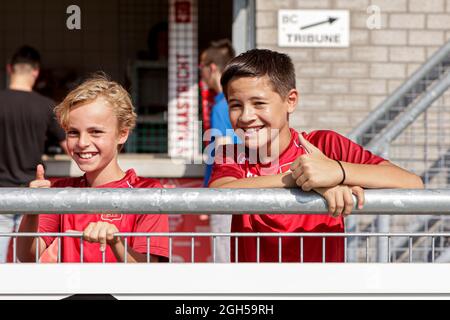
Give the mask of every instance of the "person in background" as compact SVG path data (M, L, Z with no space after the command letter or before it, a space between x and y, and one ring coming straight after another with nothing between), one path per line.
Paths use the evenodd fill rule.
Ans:
M214 101L210 113L210 129L206 131L206 139L209 140L210 146L205 150L213 150L207 154L208 157L204 179L204 187L207 187L211 176L214 159L214 151L222 145L239 143L238 137L234 135L229 116L228 105L224 95L220 80L222 73L228 61L235 57L235 51L232 46L231 41L227 39L222 39L211 43L209 47L201 53L199 66L201 79L208 87L215 92ZM227 215L211 215L210 222L212 232L229 232L231 224L231 216ZM216 242L216 261L221 262L229 261L229 242L227 238L218 238Z
M40 55L37 50L29 46L21 46L13 55L7 67L7 71L10 80L8 88L0 91L0 187L20 187L27 186L30 181L34 179L36 165L40 163L45 149L46 140L51 139L58 141L63 150L65 150L65 136L64 132L55 119L52 110L55 104L52 100L32 91L39 74L41 62ZM20 214L11 214L7 215L0 215L0 233L15 231L21 218ZM5 262L8 244L10 239L5 237L0 237L0 263Z

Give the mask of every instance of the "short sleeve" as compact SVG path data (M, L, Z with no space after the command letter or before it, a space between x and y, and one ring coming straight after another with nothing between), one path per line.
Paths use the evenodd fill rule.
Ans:
M135 227L133 232L142 233L154 233L161 232L165 233L169 232L169 228L168 215L164 214L141 214L137 219ZM155 236L150 238L150 253L153 255L168 257L169 242L167 237ZM133 249L140 253L147 254L147 237L136 237L133 243Z
M137 217L133 232L150 233L154 233L161 232L165 233L169 232L168 214L139 214ZM169 246L168 237L150 237L150 253L153 255L168 257ZM147 237L136 237L134 240L132 245L133 249L140 253L145 254L147 253ZM135 187L144 188L163 188L159 181L153 179L145 178L142 185L138 185Z
M238 179L245 178L245 172L240 164L238 164L236 159L240 158L239 157L238 149L239 145L235 144L233 145L226 145L221 148L216 154L209 185L213 182L221 178L228 177L232 177Z
M347 138L333 131L323 130L313 131L305 138L324 152L323 153L332 159L351 163L362 164L378 164L386 160L385 159L363 148L363 147Z

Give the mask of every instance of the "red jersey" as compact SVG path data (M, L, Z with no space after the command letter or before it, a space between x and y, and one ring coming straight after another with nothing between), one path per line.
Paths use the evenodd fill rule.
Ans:
M271 214L245 215L233 215L231 232L293 232L344 232L344 222L342 217L336 218L332 217L327 214L319 215L304 215L300 214L292 215ZM239 152L235 146L231 157L225 154L221 154L221 163L216 160L210 183L224 177L234 177L238 179L260 176L280 174L290 170L290 164L305 152L298 139L298 133L290 128L291 138L289 146L280 154L278 163L266 165L249 161L249 151L245 149ZM317 147L329 158L346 162L362 164L378 164L385 160L364 149L359 145L333 131L320 130L302 134L307 140ZM322 262L322 237L303 237L303 262ZM238 242L238 262L255 262L257 258L257 239L253 237L239 237ZM260 262L278 262L279 237L260 237ZM344 239L340 237L327 237L325 245L325 262L340 262L344 260ZM300 262L300 238L294 237L283 237L282 242L282 262ZM231 261L235 261L235 239L231 239Z
M39 217L39 232L64 232L68 230L84 231L87 226L92 222L104 221L115 225L120 232L169 232L168 215L149 214L41 214ZM111 182L95 188L161 188L161 184L156 179L138 177L133 169L129 169L126 173L125 177L120 180ZM80 262L80 238L61 237L61 258L63 262ZM83 240L83 262L102 262L102 254L99 243L90 243ZM168 256L168 238L164 237L150 237L150 254L166 257ZM67 187L86 188L87 186L85 177L57 179L52 181L52 187L59 188ZM147 242L146 237L128 237L128 245L136 251L145 254L147 253ZM109 246L106 246L106 262L118 262ZM42 237L48 247L54 241L55 237Z

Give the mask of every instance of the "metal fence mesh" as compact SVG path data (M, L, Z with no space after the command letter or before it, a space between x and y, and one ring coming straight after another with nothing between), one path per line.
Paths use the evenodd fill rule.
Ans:
M224 237L231 238L231 246L235 246L236 252L234 260L226 262L237 263L242 263L238 257L238 246L239 240L245 237L256 237L258 243L255 263L263 263L260 258L263 247L259 245L261 239L268 237L278 239L278 249L270 263L284 263L282 245L285 238L297 238L300 244L299 261L288 261L294 263L307 263L304 259L304 239L312 237L322 239L321 261L313 261L317 263L326 263L326 239L332 237L343 237L345 242L344 258L343 262L372 263L377 261L373 258L376 251L376 239L383 238L388 240L387 263L413 263L422 262L437 263L436 259L444 248L443 244L450 240L450 232L393 233L351 233L347 234L325 233L279 233L275 234L261 233L250 234L246 233L117 233L123 240L126 248L128 248L130 241L133 237L145 237L147 245L146 256L146 263L152 263L150 256L151 248L150 239L154 237L167 237L169 241L169 248L168 263L175 263L173 251L173 239L179 237L190 239L190 260L185 263L196 263L196 249L195 242L198 237L209 237L213 244L209 263L221 263L216 258L216 247L217 239ZM86 261L84 254L84 249L86 242L83 238L81 233L9 233L0 235L4 237L12 237L12 258L10 263L20 263L17 254L17 239L21 237L28 237L51 236L56 237L57 246L51 254L44 253L40 255L37 248L35 263L62 263L61 243L63 238L72 238L80 240L79 260L70 262L86 263L94 261ZM358 258L355 262L350 259L347 243L353 239L357 239L365 245L358 248ZM394 249L395 242L405 240L407 244L404 253ZM95 262L107 263L105 251L99 251L98 258ZM414 245L419 239L421 246ZM124 263L129 263L125 257Z

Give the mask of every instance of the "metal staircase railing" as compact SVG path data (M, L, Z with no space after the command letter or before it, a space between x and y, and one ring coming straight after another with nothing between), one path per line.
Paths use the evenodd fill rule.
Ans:
M410 168L423 178L426 186L431 186L430 181L439 176L446 167L447 175L444 183L446 187L450 186L450 176L449 172L450 162L450 144L441 149L442 138L438 136L435 144L439 144L438 155L431 158L429 155L432 141L428 141L429 126L428 111L436 102L439 98L444 96L450 86L450 41L443 46L426 62L402 85L351 132L348 137L375 153L381 154L387 157L394 141L398 137L403 135L409 130L411 135L422 135L424 152L416 151L419 156L409 157L402 156L402 161L398 158L398 162L415 163L422 156L426 166L421 170ZM418 221L412 221L409 231L441 228L445 228L445 221L429 217L423 217ZM390 227L389 217L378 216L378 231L388 231ZM347 224L347 231L356 231L361 224L356 217L350 217ZM398 148L409 149L419 149L414 137L410 146L406 143L393 145ZM439 125L434 125L433 129L442 130L445 126L445 115L437 113ZM414 122L419 120L423 121L424 125L419 134L410 130ZM399 239L393 244L393 248L403 249L408 247L408 240ZM443 253L441 259L450 259L450 254ZM385 252L378 252L378 256L385 256ZM369 226L374 224L366 221L365 226ZM385 247L383 243L378 243L379 248ZM445 106L450 107L449 102L444 101ZM416 239L415 245L420 243L420 239ZM395 162L394 156L389 159ZM399 260L403 259L401 254ZM440 133L443 137L445 133ZM352 245L357 246L354 242Z
M402 85L390 96L383 101L380 106L370 113L368 117L361 122L348 136L351 139L362 145L366 145L372 141L376 135L382 131L387 125L401 113L419 96L423 93L429 91L429 87L449 69L450 65L450 41L443 46L426 62Z

